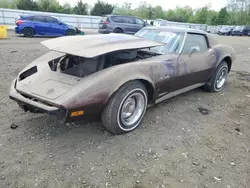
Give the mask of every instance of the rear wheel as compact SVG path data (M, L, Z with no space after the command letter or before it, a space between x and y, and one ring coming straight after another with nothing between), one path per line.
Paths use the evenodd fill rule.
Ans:
M123 32L120 28L116 28L114 31L114 33L123 33Z
M76 35L76 31L71 29L69 30L67 30L65 35L68 36Z
M226 62L224 61L223 60L217 68L216 71L205 85L204 88L205 89L208 91L214 92L218 92L222 90L224 86L227 79L228 71L228 66Z
M104 110L102 114L102 121L106 129L110 132L114 134L121 134L132 131L138 127L141 122L146 110L147 106L147 91L143 84L139 81L131 81L126 84L120 88L110 101L108 105Z
M23 31L23 35L26 37L33 37L35 33L33 29L31 28L24 28Z

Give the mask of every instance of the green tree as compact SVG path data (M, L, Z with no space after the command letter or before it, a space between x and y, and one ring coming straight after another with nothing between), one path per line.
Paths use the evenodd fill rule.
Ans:
M215 25L216 23L216 21L215 21L217 17L218 12L217 12L213 10L209 10L208 13L208 17L207 24L211 25Z
M17 9L16 3L17 5L17 0L8 0L8 8L13 9Z
M154 13L152 8L153 7L149 5L146 1L142 1L140 4L134 11L135 14L134 15L141 18L148 19L152 19Z
M192 8L188 6L184 7L176 7L176 9L174 10L171 9L166 12L165 16L168 21L181 22L187 22L191 21L192 23L193 12Z
M219 12L217 17L215 21L215 24L220 25L226 25L228 20L229 15L225 6L224 8L222 8Z
M186 22L203 24L218 25L250 25L250 0L228 0L228 6L222 9L218 12L211 9L211 5L207 5L199 9L195 10L188 6L184 7L177 7L174 9L165 10L160 6L153 7L144 0L139 4L139 6L133 9L130 3L127 2L121 5L116 5L115 7L112 5L99 0L95 4L92 10L90 11L91 15L97 15L99 16L112 13L116 14L125 15L133 15L145 19L154 19L159 18L177 22ZM73 9L68 2L63 5L59 5L58 0L0 0L0 8L8 8L30 10L37 10L49 12L54 12L71 14L72 13L83 15L87 14L90 7L86 4L81 1L83 0L78 0L77 4Z
M16 8L16 0L0 0L0 8Z
M114 6L110 4L106 3L102 1L98 0L97 3L96 2L93 8L90 13L91 15L100 16L108 14L111 14L113 12L114 8Z
M115 14L122 15L133 15L135 14L131 7L131 3L127 2L126 2L120 6L118 5L115 6L114 9L113 13Z
M0 0L0 8L8 8L8 4L7 0Z
M176 21L181 22L188 22L193 15L193 11L191 7L187 6L183 7L177 7L175 11L176 13Z
M29 0L17 0L16 5L17 8L23 10L38 10L38 6L36 2L37 1Z
M210 21L210 25L216 25L216 22L217 16L213 16Z
M177 20L175 12L173 9L168 9L170 10L166 11L165 18L169 21L176 21Z
M206 24L208 20L208 8L206 5L204 8L203 6L200 10L199 8L195 14L195 22L198 23L202 24Z
M38 6L38 10L46 12L60 12L61 8L61 6L58 2L57 0L38 0L37 2Z
M62 7L60 4L59 9L59 11L58 12L66 14L72 14L73 10L70 4L69 3L65 3Z
M163 8L162 7L158 5L159 6L154 7L153 9L154 15L154 19L160 18L164 18L165 17Z
M74 11L72 11L76 14L83 15L87 15L88 13L88 4L82 2L82 0L79 0L74 8Z

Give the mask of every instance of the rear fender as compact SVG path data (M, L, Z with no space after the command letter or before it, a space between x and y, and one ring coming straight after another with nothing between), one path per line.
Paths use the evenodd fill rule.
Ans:
M228 57L231 58L232 63L234 60L235 59L233 50L232 49L231 53L229 53L230 49L231 48L226 46L222 46L218 48L215 48L216 54L216 61L213 71L211 72L211 76L210 74L208 81L210 79L213 74L215 74L215 73L217 69L217 68L224 59ZM221 48L226 48L224 47L228 48L228 51L224 52Z
M233 48L229 46L222 45L218 45L214 48L216 52L216 63L215 70L218 66L223 60L224 59L227 57L231 58L232 63L236 58L236 54Z

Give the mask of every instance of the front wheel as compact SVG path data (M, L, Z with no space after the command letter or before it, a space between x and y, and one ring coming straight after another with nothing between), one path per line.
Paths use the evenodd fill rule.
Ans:
M67 30L65 35L68 36L76 35L76 31L71 29L70 29L68 30Z
M223 60L217 68L216 71L211 77L205 85L204 88L205 89L212 92L218 92L222 90L224 86L227 79L228 71L228 66L226 62L224 61Z
M123 32L120 28L116 28L114 31L114 33L123 33Z
M102 114L102 121L106 129L110 132L114 134L121 134L129 132L137 128L141 122L145 113L147 106L147 91L143 84L139 81L131 81L122 86L116 93L110 101L108 105L104 110Z

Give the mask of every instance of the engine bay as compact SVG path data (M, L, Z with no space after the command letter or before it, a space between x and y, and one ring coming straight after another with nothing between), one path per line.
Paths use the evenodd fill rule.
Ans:
M49 62L49 65L52 71L59 71L62 73L74 76L80 77L84 77L94 73L103 69L107 68L121 64L138 61L159 55L148 51L138 50L130 50L126 51L123 51L115 52L97 57L95 58L88 58L71 55L67 54L61 57L56 59Z

